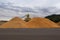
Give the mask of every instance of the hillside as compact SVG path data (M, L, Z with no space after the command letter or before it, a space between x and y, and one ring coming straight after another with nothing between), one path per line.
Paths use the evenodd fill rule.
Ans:
M56 15L58 14L54 14L52 15L47 16L44 18L47 18L56 23L60 22L60 14Z

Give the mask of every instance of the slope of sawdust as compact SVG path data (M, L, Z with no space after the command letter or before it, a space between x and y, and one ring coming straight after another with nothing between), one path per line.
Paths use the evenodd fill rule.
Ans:
M25 20L24 22L21 18L16 17L12 19L8 22L0 26L0 28L24 28L25 24Z
M56 23L60 26L60 22Z
M39 18L32 18L31 21L27 22L27 24L25 24L29 27L27 28L58 28L58 25L48 19L44 18L37 17Z

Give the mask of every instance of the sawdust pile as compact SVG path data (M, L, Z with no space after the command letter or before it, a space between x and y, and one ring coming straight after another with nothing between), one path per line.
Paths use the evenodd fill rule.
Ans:
M31 21L28 22L27 25L29 28L58 28L58 25L48 19L44 18L39 18L41 17L37 18L32 18Z
M25 22L26 21L24 21L20 18L18 17L16 17L12 19L8 22L2 25L1 26L0 28L24 28Z
M17 17L16 17L12 19L8 22L0 26L0 28L58 28L58 25L48 19L44 18L36 17L38 18L33 18L28 22L23 21L21 18Z

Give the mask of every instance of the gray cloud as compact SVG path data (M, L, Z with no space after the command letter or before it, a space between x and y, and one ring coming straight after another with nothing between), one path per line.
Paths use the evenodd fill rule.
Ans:
M1 18L6 19L7 19L17 16L22 17L26 14L28 13L32 16L30 17L44 17L48 15L55 14L60 14L60 8L59 10L60 6L60 0L35 0L31 1L33 0L28 1L28 0L27 1L21 0L23 1L19 0L15 1L17 0L10 1L12 0L7 1L9 0L4 1L2 0L3 1L0 0L0 18L3 19ZM19 5L20 5L20 6L19 7Z

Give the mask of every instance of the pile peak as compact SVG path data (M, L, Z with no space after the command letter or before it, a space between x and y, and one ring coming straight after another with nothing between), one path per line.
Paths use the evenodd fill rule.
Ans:
M24 28L25 24L25 20L24 22L21 18L17 17L12 18L9 22L8 22L2 25L1 26L0 28Z
M22 19L18 17L15 17L10 20L11 21L15 21L22 20Z

